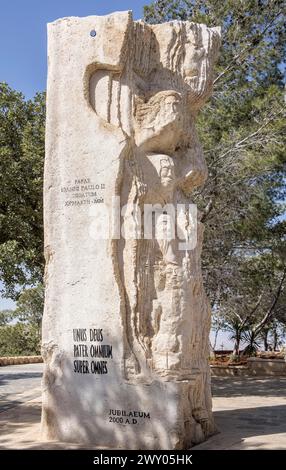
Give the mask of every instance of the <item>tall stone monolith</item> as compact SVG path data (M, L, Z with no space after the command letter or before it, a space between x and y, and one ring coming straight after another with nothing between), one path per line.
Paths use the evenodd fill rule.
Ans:
M196 115L212 92L213 68L220 42L220 30L200 24L176 21L155 25L133 20L131 12L121 12L102 17L64 18L48 25L48 71L45 188L45 222L46 290L42 346L44 361L42 430L44 438L109 448L156 449L181 449L202 441L214 432L211 404L208 339L210 326L210 311L203 287L200 263L203 228L191 199L193 190L203 184L207 176L207 170L196 130Z

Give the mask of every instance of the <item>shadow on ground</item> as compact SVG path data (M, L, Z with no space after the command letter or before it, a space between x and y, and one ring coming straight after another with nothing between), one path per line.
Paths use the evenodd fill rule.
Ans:
M247 408L227 410L218 411L214 412L215 420L219 429L223 430L223 426L228 425L228 428L239 431L242 437L247 437L255 435L265 435L279 433L286 433L286 403L285 405L269 406L264 406L253 408Z
M286 400L285 396L286 384L286 377L277 378L271 377L262 378L252 377L237 378L233 377L214 377L212 381L214 402L214 411L215 421L220 432L209 440L194 448L194 450L229 449L265 449L286 450ZM28 401L19 405L15 404L12 408L0 414L0 449L14 449L18 448L35 449L80 449L85 447L80 445L55 442L46 443L39 441L40 433L41 404L39 394L36 400Z
M26 373L6 374L4 373L3 375L1 372L0 379L0 386L1 386L5 385L11 381L17 380L21 379L21 380L25 379L25 380L29 379L40 378L42 377L42 373L40 372L24 372Z
M213 397L231 397L250 396L273 397L286 397L286 377L245 377L241 378L231 377L212 377L212 389Z

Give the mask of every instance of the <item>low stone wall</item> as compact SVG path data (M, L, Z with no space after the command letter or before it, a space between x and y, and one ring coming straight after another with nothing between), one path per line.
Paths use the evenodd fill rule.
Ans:
M28 364L35 363L39 363L43 362L42 356L19 356L15 357L0 357L0 367L2 366L13 365Z
M249 370L247 366L243 366L219 365L211 365L211 375L214 376L244 376L249 375Z
M211 365L211 374L214 376L274 376L286 376L286 361L283 359L265 359L253 357L247 360L247 365L243 366L227 365Z
M252 375L266 375L275 376L286 375L286 361L283 359L268 359L253 357L254 358L249 358L247 362L249 370Z

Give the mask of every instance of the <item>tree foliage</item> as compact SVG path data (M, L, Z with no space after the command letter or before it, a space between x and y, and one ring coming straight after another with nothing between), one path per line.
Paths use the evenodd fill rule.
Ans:
M33 100L26 101L21 93L14 91L6 83L0 83L0 234L0 279L4 285L3 294L8 297L16 299L23 287L42 281L43 271L43 233L42 210L42 193L44 149L45 94L37 94Z
M35 287L23 290L20 295L17 301L16 308L14 312L14 318L16 318L21 322L33 325L38 328L40 335L40 330L42 319L44 304L44 289L42 284L40 284Z
M13 317L13 311L9 309L5 309L5 310L0 311L0 327L3 326L7 325L12 319Z
M38 334L38 330L36 326L29 325L21 323L17 323L19 324L13 325L0 326L0 356L10 356L33 355L40 355L40 339Z
M39 284L35 287L23 290L19 296L14 310L6 310L0 311L0 356L6 356L29 355L40 354L41 330L41 326L44 303L44 289L42 284Z

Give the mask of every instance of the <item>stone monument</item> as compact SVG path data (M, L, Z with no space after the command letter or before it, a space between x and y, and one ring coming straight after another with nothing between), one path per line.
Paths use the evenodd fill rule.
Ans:
M203 287L200 263L203 227L192 211L180 210L182 235L172 231L176 215L173 209L189 207L193 190L206 180L207 170L195 126L197 113L212 92L213 69L220 43L220 29L190 22L176 21L155 25L133 20L131 12L119 12L104 17L64 18L48 25L48 77L45 177L45 221L46 291L42 351L44 359L42 430L43 438L110 448L141 449L183 449L203 441L215 431L211 408L208 337L210 326L210 311ZM153 235L154 228L165 236Z

